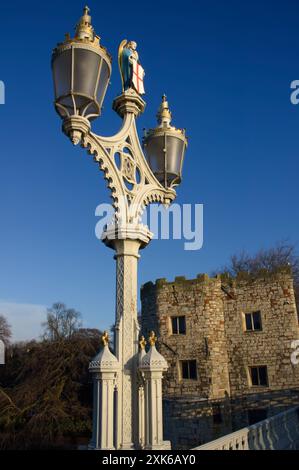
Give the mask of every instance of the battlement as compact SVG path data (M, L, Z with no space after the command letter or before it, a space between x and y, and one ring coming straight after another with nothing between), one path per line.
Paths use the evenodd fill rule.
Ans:
M258 274L253 276L247 272L240 272L234 278L227 273L220 273L210 277L207 273L199 273L196 278L188 279L184 276L176 276L174 280L172 281L165 278L159 278L154 282L150 281L141 286L141 292L160 289L167 286L175 286L187 288L191 286L203 284L207 285L229 287L234 288L239 287L252 286L253 283L258 284L272 284L276 282L280 283L292 283L293 281L291 271L287 267L275 272L270 272L266 270L261 270Z
M203 283L219 283L220 275L218 275L215 277L211 277L207 274L198 274L195 279L188 279L184 276L176 276L173 281L169 281L165 278L159 278L154 282L150 281L141 286L141 289L144 290L161 288L164 286L170 286L174 285L185 286L187 287L191 285Z

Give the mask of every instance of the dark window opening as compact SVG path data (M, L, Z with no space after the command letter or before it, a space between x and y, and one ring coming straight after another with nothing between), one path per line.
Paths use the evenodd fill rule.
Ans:
M185 316L181 316L177 317L173 317L171 318L172 326L172 334L181 334L185 335L186 333L186 323Z
M197 371L196 360L190 360L188 361L181 361L181 365L182 377L184 379L188 379L197 380Z
M246 312L245 317L246 331L260 331L262 330L261 313L260 311L255 311L257 312L247 313Z
M247 331L252 330L252 327L251 314L245 314L246 325L246 329Z
M261 322L261 315L259 311L258 312L254 312L252 315L253 324L254 328L254 330L260 330L262 329Z
M257 367L250 367L251 382L252 386L268 386L268 380L267 367L265 366L261 366Z

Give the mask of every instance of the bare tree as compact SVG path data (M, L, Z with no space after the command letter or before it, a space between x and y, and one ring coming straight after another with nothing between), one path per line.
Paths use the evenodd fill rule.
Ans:
M100 346L100 336L98 330L80 330L68 338L57 341L32 341L15 344L9 348L9 359L5 367L0 367L0 450L7 449L40 449L69 448L71 440L76 446L76 440L91 433L92 386L88 369L88 364L98 351Z
M269 273L276 273L285 270L289 270L292 274L294 282L294 289L297 307L297 311L299 312L299 257L294 246L286 242L279 242L274 247L267 249L261 249L255 255L250 255L244 251L238 254L231 256L229 264L223 267L220 271L234 277L240 273L244 272L253 277L257 277L266 271Z
M56 302L47 312L47 320L41 325L44 327L44 331L43 338L49 340L54 341L71 338L73 334L77 332L82 325L80 318L81 318L81 314L74 309L67 308L65 304L60 302Z
M237 255L233 255L230 259L230 263L221 270L222 272L226 272L232 276L236 276L239 272L245 272L253 276L257 276L262 271L266 271L270 273L280 272L283 269L287 269L291 270L295 283L299 283L299 259L294 246L283 242L281 242L272 248L259 250L256 254L250 255L244 251Z
M2 315L0 315L0 339L7 345L9 344L11 336L12 336L11 330L11 326L8 323L6 318Z

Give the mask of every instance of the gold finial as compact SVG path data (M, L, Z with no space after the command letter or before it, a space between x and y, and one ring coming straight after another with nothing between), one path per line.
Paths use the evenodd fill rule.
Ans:
M172 118L172 115L169 109L169 107L166 95L164 93L162 97L162 102L159 108L157 115L158 124L162 127L167 126L169 126Z
M155 344L157 340L157 338L154 331L151 331L149 337L149 342L150 346L155 346Z
M90 11L89 7L85 6L83 11L83 15L80 19L79 22L76 27L76 32L75 37L78 39L87 39L91 41L93 41L94 37L94 30L91 24L91 16L89 15Z
M101 339L103 346L107 346L109 342L109 336L107 331L104 331L103 335L102 335Z
M147 343L144 336L141 336L139 343L140 349L143 350L144 350Z

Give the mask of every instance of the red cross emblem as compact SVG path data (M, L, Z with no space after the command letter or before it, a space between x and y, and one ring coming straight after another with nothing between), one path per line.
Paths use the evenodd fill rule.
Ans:
M140 64L135 61L133 63L133 78L132 80L135 87L135 88L139 94L143 94L145 93L143 81L144 74L144 70Z

